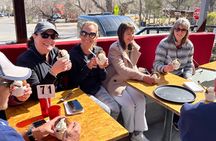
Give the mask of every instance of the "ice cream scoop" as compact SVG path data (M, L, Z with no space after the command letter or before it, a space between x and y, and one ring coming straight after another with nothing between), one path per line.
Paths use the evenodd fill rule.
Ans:
M67 130L67 124L68 120L67 122L66 118L61 118L55 126L55 130L54 128L55 132L55 134L58 139L61 140L63 139L64 132Z
M104 65L105 63L108 59L104 53L99 53L97 56L97 60L96 60L99 65Z
M12 91L11 93L13 93L11 94L17 97L23 96L24 94L24 92L26 88L27 87L22 85L24 85L23 82L24 81L14 81L12 85L11 85L13 90Z
M179 69L179 68L181 64L179 60L178 59L174 59L171 64L172 64L175 70Z
M57 59L59 60L60 59L65 59L69 60L70 58L69 54L68 54L67 50L61 49L63 50L59 50Z

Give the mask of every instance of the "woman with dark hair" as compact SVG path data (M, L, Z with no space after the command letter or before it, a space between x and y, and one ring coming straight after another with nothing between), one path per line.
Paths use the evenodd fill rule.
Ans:
M129 86L126 82L127 80L132 79L144 82L150 84L154 84L155 82L153 78L149 75L147 75L139 71L136 64L141 54L139 51L140 47L134 40L134 28L132 24L126 23L122 23L119 27L117 32L118 34L118 40L111 45L109 51L108 56L110 64L107 70L108 74L107 78L104 82L104 85L109 92L114 98L121 106L121 110L123 118L125 128L132 134L131 141L143 141L149 140L144 136L143 131L148 130L145 114L146 108L146 101L144 95L139 91Z
M17 65L30 68L32 70L32 74L30 78L26 81L31 85L33 93L32 95L36 100L37 98L37 93L36 86L42 84L56 84L56 87L60 77L59 73L66 71L70 69L72 65L69 59L57 59L60 51L55 46L55 40L58 36L58 33L55 26L53 24L46 21L47 22L39 22L36 26L34 32L31 37L27 44L28 46L28 50L23 53L18 57L17 61Z
M168 37L164 38L159 44L156 50L156 54L155 59L153 66L155 71L162 73L165 73L170 72L179 76L181 76L185 78L188 78L192 76L194 67L193 60L194 49L193 46L192 42L188 39L189 34L190 24L188 20L184 18L181 18L176 21L174 25L171 29L171 31Z

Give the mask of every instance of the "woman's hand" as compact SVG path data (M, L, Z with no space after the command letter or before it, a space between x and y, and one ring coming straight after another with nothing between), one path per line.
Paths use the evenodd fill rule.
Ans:
M165 65L163 69L163 70L165 73L174 71L174 68L172 64L167 64L169 65Z
M34 128L32 129L32 133L34 137L36 140L40 140L45 137L49 135L55 136L54 133L54 129L56 122L60 120L60 119L64 117L62 116L58 116L42 125L36 128Z
M63 141L79 141L80 140L80 136L81 128L78 122L71 122L68 127L64 134L63 139Z
M143 78L143 81L148 84L153 85L151 84L155 84L155 79L149 75L145 75Z
M99 68L103 69L107 67L109 65L108 58L105 63L103 65L99 64L98 63Z
M71 61L67 59L60 59L58 60L57 60L51 68L51 70L50 70L52 74L56 76L56 75L60 73L71 69L72 65Z
M91 60L87 63L87 67L90 69L97 68L97 66L96 57L95 57L91 58Z

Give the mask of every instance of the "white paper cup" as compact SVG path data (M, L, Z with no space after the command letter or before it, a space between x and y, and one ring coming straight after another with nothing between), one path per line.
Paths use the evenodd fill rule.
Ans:
M67 129L67 127L66 128L64 127L60 129L56 129L58 128L56 127L55 127L54 131L55 129L55 134L56 138L59 138L57 139L62 140L65 132ZM70 125L69 124L69 121L65 118L62 119L58 122L62 121L60 122L65 122L62 124L66 124L66 126ZM54 126L58 126L56 125L60 123L58 123Z
M16 88L12 91L12 95L18 97L23 96L26 88L25 86L23 87L14 87Z
M100 65L104 65L105 63L108 59L105 55L104 53L99 53L96 59L97 64Z
M13 91L11 92L13 96L19 97L24 95L24 94L26 87L27 86L23 86L23 81L14 81L12 85L11 85L13 89Z
M181 64L179 60L178 59L174 59L171 64L172 64L174 69L177 70L178 70Z
M215 98L215 96L214 87L209 87L207 90L207 92L205 92L205 100L209 102L214 102Z
M154 73L150 76L153 78L154 78L155 83L159 83L161 79L161 77L159 73L157 72Z
M65 59L69 60L70 59L70 55L68 54L67 50L63 50L65 49L61 50L60 49L58 56L57 55L57 60L61 60Z

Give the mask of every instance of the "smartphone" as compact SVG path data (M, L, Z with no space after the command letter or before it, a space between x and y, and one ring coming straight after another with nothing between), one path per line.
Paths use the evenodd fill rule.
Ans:
M71 100L73 101L69 101L67 102L69 106L73 113L74 112L80 112L84 109L83 108L79 101L77 100Z
M32 125L36 128L44 124L45 123L47 122L43 119L42 120L38 120L38 121L32 123Z

